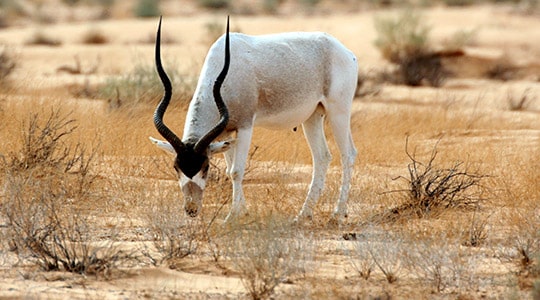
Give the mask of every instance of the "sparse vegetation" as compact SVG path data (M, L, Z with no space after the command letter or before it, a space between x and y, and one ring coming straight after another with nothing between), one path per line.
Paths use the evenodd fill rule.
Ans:
M14 19L25 15L25 11L23 7L19 1L13 0L5 0L0 3L0 28L9 27Z
M503 56L492 64L487 70L485 76L490 79L495 79L505 81L511 80L511 79L515 78L518 68L511 62L507 56Z
M151 17L156 17L160 15L161 13L159 6L159 0L137 0L137 3L134 9L134 13L136 17L144 17L142 18Z
M9 75L13 72L17 65L16 59L9 49L7 47L3 46L2 46L0 50L0 85L5 84L7 79Z
M397 18L375 18L375 28L377 32L377 38L375 41L375 45L380 51L383 57L399 67L400 81L408 85L415 86L421 85L425 82L432 86L438 87L442 85L448 75L441 62L442 57L461 55L460 51L453 48L442 51L435 51L432 47L429 34L430 32L430 27L424 23L422 15L412 10L405 10ZM452 47L456 47L455 43Z
M471 219L471 223L468 229L465 230L464 235L464 240L463 244L467 246L475 247L479 247L485 243L485 241L488 237L488 223L489 217L479 217L476 210Z
M277 12L279 6L282 1L283 0L263 0L262 3L262 8L265 13L268 13L273 14Z
M57 68L56 71L59 72L65 72L70 74L79 75L86 75L95 74L98 69L100 65L101 60L99 56L93 65L88 67L84 66L83 65L79 56L75 54L74 59L74 65L63 65Z
M508 92L507 95L507 100L509 108L512 111L522 111L527 110L529 106L533 100L530 95L530 89L525 89L521 95L516 97L515 94Z
M409 269L418 276L421 280L425 280L433 286L435 292L439 293L449 288L466 291L468 286L475 286L474 279L469 268L474 263L460 248L459 243L450 237L444 235L436 237L434 236L418 237L413 239L408 246L412 248L406 250L407 254L407 264Z
M403 241L400 237L381 233L379 241L373 241L371 240L367 242L367 249L375 265L382 273L388 283L395 283L400 277L404 269L404 263L402 255Z
M207 8L214 9L221 9L228 8L230 5L230 0L197 0L200 6Z
M408 166L409 177L404 177L400 176L395 179L404 179L407 183L408 187L402 190L394 191L404 193L406 199L405 203L390 210L392 215L396 217L409 217L413 215L420 217L434 216L441 213L441 209L476 206L483 200L483 191L482 180L488 176L470 170L471 167L465 163L460 161L454 162L451 167L438 167L435 163L437 155L437 145L435 145L428 160L424 163L417 160L415 152L410 153L408 147L408 137L407 139L405 149L407 155L412 162Z
M414 57L424 55L430 51L429 36L430 28L422 22L421 15L411 10L405 10L395 19L379 17L375 18L375 27L378 35L374 45L380 50L383 57L393 63L400 64Z
M56 47L60 46L63 43L58 39L50 36L43 32L38 30L33 35L26 43L26 44L31 45L38 45Z
M119 249L112 240L106 243L96 244L92 236L89 218L84 209L85 205L78 204L96 196L93 186L97 177L93 172L97 151L87 149L81 144L70 145L66 140L77 128L75 120L58 110L53 110L45 119L39 114L30 115L22 129L21 146L18 151L10 153L2 165L4 181L3 204L0 211L1 217L7 221L7 230L4 234L3 241L9 243L10 249L16 252L21 260L30 259L46 271L59 270L83 274L108 276L113 269L123 266L126 262L135 260L136 256Z
M161 256L153 257L152 260L160 264L166 262L173 265L176 260L184 258L195 253L201 241L202 231L203 225L200 219L193 219L186 216L180 201L163 201L168 199L160 196L159 202L148 211L148 226L152 232L154 246Z
M270 299L279 284L293 281L297 276L305 272L307 262L312 258L313 244L309 239L294 231L280 220L276 219L270 219L263 224L258 223L245 227L241 226L232 231L227 248L227 256L238 271L245 287L252 299Z
M370 248L369 241L354 241L354 248L351 252L351 262L354 268L363 280L368 280L375 268L375 262L371 253Z
M89 29L83 36L82 39L82 43L87 44L106 44L109 40L103 33L102 31L96 28L91 28L93 29Z
M108 100L112 109L121 108L132 108L141 105L155 105L163 95L163 87L155 71L154 66L145 64L138 64L128 73L119 77L110 77L100 89L100 97ZM171 69L168 74L173 84L174 94L171 102L175 105L187 105L193 93L195 83L190 81L192 79L180 74L174 68L168 67ZM170 66L174 64L166 64Z
M473 29L469 30L457 30L454 34L444 41L444 48L451 51L459 51L465 47L475 43L475 41L479 31L478 29Z

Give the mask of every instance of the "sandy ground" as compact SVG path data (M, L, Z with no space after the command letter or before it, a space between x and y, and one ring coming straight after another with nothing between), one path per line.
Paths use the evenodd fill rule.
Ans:
M540 75L533 69L540 64L540 18L513 13L506 7L477 6L464 8L435 7L424 11L428 23L433 25L432 34L435 44L441 44L452 33L462 30L477 30L476 38L464 49L470 58L491 62L506 56L515 64L527 70L520 78L505 82L475 77L449 79L442 88L394 86L384 86L376 97L367 96L354 102L353 115L367 117L373 111L397 111L404 106L426 107L435 102L459 107L464 111L472 112L481 108L486 116L500 120L502 124L527 124L523 130L501 128L448 134L447 143L475 145L480 147L498 142L509 147L505 152L521 147L536 148L540 142ZM124 19L77 23L61 23L50 25L23 25L0 29L0 44L6 44L19 56L20 65L14 76L20 85L31 85L37 89L47 90L88 80L95 85L111 75L124 74L140 61L151 63L153 52L152 40L157 24L157 19ZM9 268L15 259L7 256L0 264L0 299L25 298L66 299L100 298L105 299L164 298L231 298L244 297L245 290L239 278L222 274L206 265L195 268L196 272L173 270L165 267L137 268L128 271L117 279L103 280L62 273L41 273L30 267ZM388 66L372 43L376 35L373 24L374 17L387 15L396 12L386 10L316 16L232 16L232 29L253 35L289 31L325 31L338 38L357 55L361 71L366 73ZM209 45L206 35L205 24L225 21L222 15L198 14L165 18L163 25L164 36L174 42L163 45L165 58L178 62L179 69L187 72L199 68ZM454 299L456 294L419 294L405 284L390 286L380 279L374 288L358 286L362 293L346 296L364 298L378 294L383 299L416 297ZM322 274L337 284L350 285L351 268L345 266L347 259L328 250ZM510 112L507 107L509 94L521 95L526 91L533 98L526 112ZM62 45L58 47L24 45L39 30L61 41ZM89 75L72 75L57 70L62 66L75 66L75 57L79 57L83 67L98 65L97 73ZM504 298L509 295L507 290L497 290L503 284L492 290L490 285L482 285L470 298ZM110 40L104 45L86 45L81 42L82 36L90 30L98 30ZM382 163L362 168L370 173L389 173L395 165ZM342 241L330 240L324 247L344 247ZM498 272L505 272L498 269L485 271L491 272L493 281L497 281ZM285 283L278 289L283 296L289 288ZM493 258L485 257L484 262L487 267ZM316 299L325 296L311 295Z

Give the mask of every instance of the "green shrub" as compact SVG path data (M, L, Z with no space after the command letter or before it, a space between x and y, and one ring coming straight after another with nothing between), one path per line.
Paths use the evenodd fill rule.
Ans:
M155 17L160 15L161 13L159 7L159 1L157 0L138 0L134 10L135 16L140 17Z
M376 47L380 50L383 57L393 63L400 64L412 57L422 55L429 52L429 33L430 29L423 23L420 15L410 10L406 10L396 18L375 18L375 27L377 34L375 42Z
M410 10L406 10L396 18L375 18L375 28L377 32L377 36L375 44L384 58L393 63L398 65L401 79L396 81L405 83L414 86L422 84L425 79L431 86L440 86L443 82L447 75L442 65L440 54L431 50L429 43L429 33L430 29L424 23L420 15Z
M228 8L230 5L230 0L198 0L199 5L205 8L216 9L221 9Z

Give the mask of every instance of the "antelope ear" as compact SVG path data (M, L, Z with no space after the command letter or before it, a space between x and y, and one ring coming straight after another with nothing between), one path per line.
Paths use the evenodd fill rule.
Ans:
M159 148L171 154L176 155L176 152L172 146L169 142L156 139L155 138L149 137L150 141Z
M209 146L210 153L213 154L221 153L226 151L230 149L236 142L236 140L226 140L228 141L223 141L211 143Z

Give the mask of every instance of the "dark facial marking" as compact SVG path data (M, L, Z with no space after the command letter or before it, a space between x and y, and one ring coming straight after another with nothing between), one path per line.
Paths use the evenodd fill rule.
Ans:
M182 152L177 154L174 164L175 170L179 173L180 171L189 178L192 179L204 167L206 172L208 168L208 156L200 154L194 151L192 147L188 146Z

